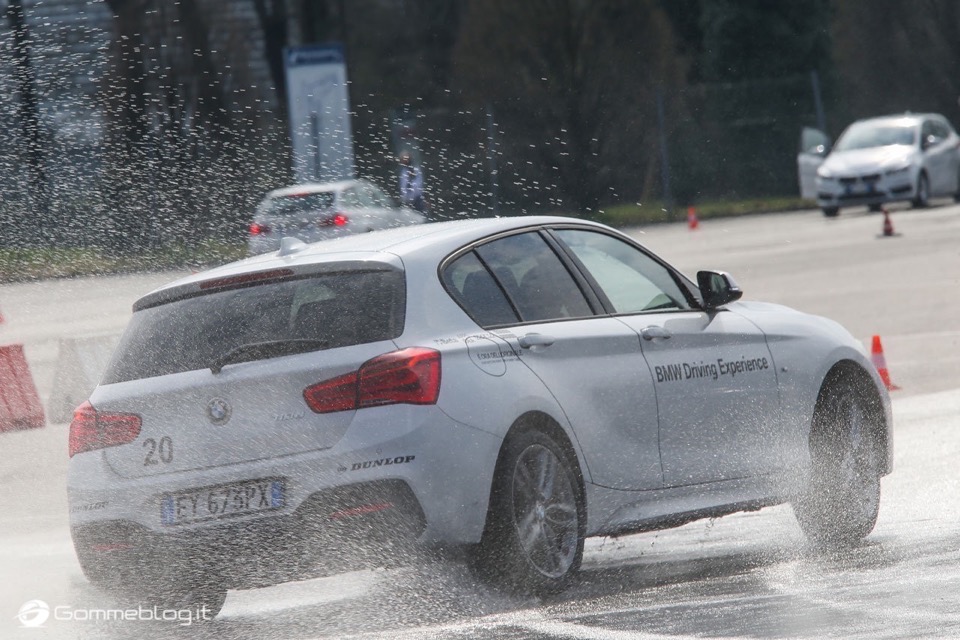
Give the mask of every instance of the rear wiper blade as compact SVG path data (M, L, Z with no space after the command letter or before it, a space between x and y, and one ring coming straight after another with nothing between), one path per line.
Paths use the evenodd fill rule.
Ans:
M225 365L288 355L303 353L322 349L328 346L328 341L311 339L289 339L242 344L230 350L216 359L210 366L211 373L218 374Z

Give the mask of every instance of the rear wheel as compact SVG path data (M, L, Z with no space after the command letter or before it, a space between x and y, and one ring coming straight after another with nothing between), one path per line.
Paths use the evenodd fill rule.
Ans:
M484 576L517 591L536 594L556 592L566 587L579 567L582 559L585 529L585 512L582 486L573 460L554 439L542 432L531 430L514 434L507 442L498 466L491 497L491 505L486 528L475 559L477 567Z
M875 419L863 395L854 384L842 381L822 390L816 409L810 443L811 462L811 481L805 494L794 503L794 511L805 534L815 543L831 545L851 544L868 535L875 525L879 510L881 466L881 447L876 436Z
M823 207L822 210L824 216L830 218L839 216L839 207Z

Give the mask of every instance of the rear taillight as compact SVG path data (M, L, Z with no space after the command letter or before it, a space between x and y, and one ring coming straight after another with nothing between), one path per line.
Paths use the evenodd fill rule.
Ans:
M304 398L311 410L317 413L325 413L401 403L412 404L435 404L439 394L441 375L441 360L439 351L426 348L409 348L378 356L364 363L359 370L314 384L304 390Z
M249 232L252 236L266 234L270 233L270 226L264 225L257 223L251 223L249 226Z
M320 227L329 226L344 226L349 223L349 218L345 213L336 212L333 216L321 218L317 223Z
M98 412L89 402L85 402L75 410L69 433L69 456L88 451L125 444L135 441L140 434L142 422L140 416L133 414Z

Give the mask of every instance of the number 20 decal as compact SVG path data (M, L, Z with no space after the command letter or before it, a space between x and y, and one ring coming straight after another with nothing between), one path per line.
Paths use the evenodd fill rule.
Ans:
M150 466L159 464L161 462L165 464L171 463L173 459L173 444L172 439L168 436L164 436L158 440L150 437L143 442L143 446L147 451L143 466Z

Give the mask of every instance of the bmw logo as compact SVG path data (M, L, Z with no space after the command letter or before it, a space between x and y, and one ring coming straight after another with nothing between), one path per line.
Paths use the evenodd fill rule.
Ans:
M232 414L232 410L228 402L221 398L212 398L207 405L207 415L212 424L218 425L222 425L228 422Z

